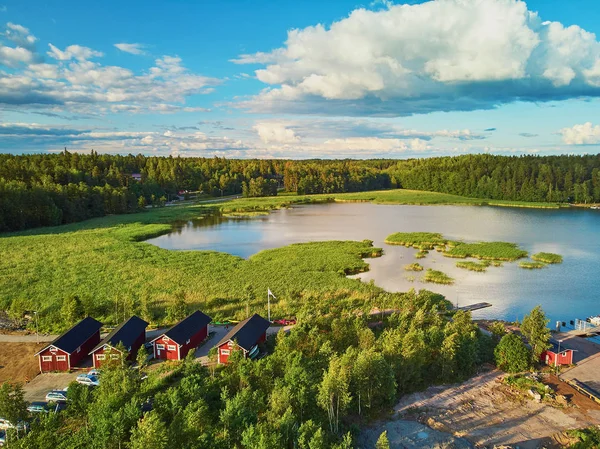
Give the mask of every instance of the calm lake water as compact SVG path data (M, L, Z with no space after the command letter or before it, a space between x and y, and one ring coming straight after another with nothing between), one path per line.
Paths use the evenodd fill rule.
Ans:
M538 303L542 305L553 325L556 320L566 321L600 314L600 210L551 210L464 206L420 206L378 205L367 203L331 203L333 204L299 206L251 219L229 219L213 217L186 224L169 234L148 241L165 249L184 250L217 250L247 258L258 251L299 242L331 240L373 240L375 246L384 247L384 257L367 260L371 271L357 276L365 281L371 280L388 291L406 291L411 288L426 288L443 294L454 303L464 305L484 301L492 303L494 307L473 313L475 318L519 319ZM516 263L505 263L503 267L490 267L486 273L476 273L454 267L457 259L445 258L435 251L419 261L424 267L444 271L457 281L452 287L419 282L423 274L404 271L403 266L416 261L416 250L384 244L385 237L394 232L411 232L415 231L438 232L451 239L470 241L504 241L517 243L531 254L542 251L562 254L565 262L540 270L520 269Z

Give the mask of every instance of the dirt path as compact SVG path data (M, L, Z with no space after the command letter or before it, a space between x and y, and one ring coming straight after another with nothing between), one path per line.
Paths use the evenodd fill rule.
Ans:
M490 447L497 445L518 445L521 449L536 448L543 444L552 448L552 435L565 430L600 424L600 410L569 407L565 409L554 408L544 403L537 403L532 400L521 400L512 394L509 388L499 382L502 372L492 371L477 376L462 384L456 385L432 387L423 392L404 397L394 409L402 415L411 416L427 423L438 430L451 431L454 435L466 438L477 446Z

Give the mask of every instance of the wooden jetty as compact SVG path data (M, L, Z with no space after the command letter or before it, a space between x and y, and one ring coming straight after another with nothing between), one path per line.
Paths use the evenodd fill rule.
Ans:
M465 306L457 307L456 307L452 310L469 311L471 311L470 312L486 308L492 307L492 303L482 302L480 303L473 304Z

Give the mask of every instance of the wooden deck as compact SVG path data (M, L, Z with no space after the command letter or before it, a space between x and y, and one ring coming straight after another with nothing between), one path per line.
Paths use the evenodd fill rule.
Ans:
M482 302L481 303L471 304L472 305L463 306L456 308L452 309L454 310L467 311L474 311L486 308L492 307L492 303Z

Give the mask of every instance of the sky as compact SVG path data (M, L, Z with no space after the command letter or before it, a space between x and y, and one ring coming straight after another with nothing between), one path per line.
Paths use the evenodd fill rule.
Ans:
M0 0L0 153L20 154L68 151L105 153L242 158L404 158L486 153L514 155L600 154L600 11L595 0L443 0L421 1L277 0L120 1L84 2L77 0Z

